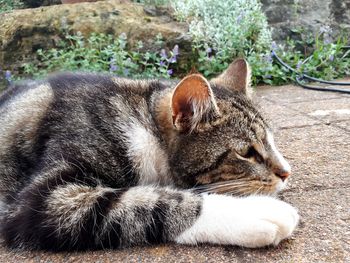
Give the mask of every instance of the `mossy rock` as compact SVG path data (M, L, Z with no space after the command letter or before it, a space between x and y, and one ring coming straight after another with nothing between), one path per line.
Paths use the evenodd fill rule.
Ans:
M172 17L170 12L159 12L161 15L153 15L145 11L142 5L123 0L117 1L112 1L102 1L90 3L81 3L77 4L42 7L31 9L16 10L12 12L3 14L0 24L0 67L7 70L11 70L15 74L20 74L24 63L35 61L36 57L36 50L41 49L46 50L55 47L67 32L74 34L80 32L87 37L93 32L110 34L118 36L122 33L126 33L131 47L139 40L144 41L144 49L154 51L154 41L157 34L161 33L166 41L166 45L171 48L177 43L180 47L181 51L191 51L191 46L190 41L186 35L188 29L186 24L177 22ZM182 63L186 64L187 54L182 52ZM181 69L186 66L180 66Z

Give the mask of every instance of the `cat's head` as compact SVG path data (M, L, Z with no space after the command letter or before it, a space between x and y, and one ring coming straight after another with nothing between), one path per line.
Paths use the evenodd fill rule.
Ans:
M248 63L243 59L237 59L218 77L210 81L198 74L189 75L180 81L174 89L170 98L171 126L168 125L167 137L168 139L170 168L174 175L176 183L188 187L196 187L198 191L234 194L274 194L283 188L290 173L290 166L275 147L272 131L263 117L253 104L250 95L250 69Z

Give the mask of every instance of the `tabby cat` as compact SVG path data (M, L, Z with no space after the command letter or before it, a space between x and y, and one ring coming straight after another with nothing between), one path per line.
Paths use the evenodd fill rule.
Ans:
M108 75L80 73L61 73L40 81L32 81L14 85L0 96L0 216L1 236L6 246L19 249L74 250L118 248L144 244L171 242L186 244L210 243L257 247L277 244L283 239L289 237L297 225L299 216L293 207L270 196L283 188L290 173L290 166L275 147L272 133L267 123L252 103L249 90L250 73L249 66L244 59L237 59L218 77L210 81L198 74L190 74L179 82L156 80L131 80Z

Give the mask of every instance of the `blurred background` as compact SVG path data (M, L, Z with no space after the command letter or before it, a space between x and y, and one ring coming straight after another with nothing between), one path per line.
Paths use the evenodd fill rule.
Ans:
M219 0L107 0L103 1L71 0L0 0L0 90L4 88L14 81L26 78L39 78L55 71L70 70L108 72L121 76L136 78L180 78L194 68L209 78L221 72L236 57L245 57L251 65L254 85L261 84L279 85L290 82L293 76L282 67L274 62L271 53L272 48L285 61L300 72L306 72L310 75L324 79L336 79L350 75L350 54L342 49L349 44L350 20L350 0L237 0L233 1Z

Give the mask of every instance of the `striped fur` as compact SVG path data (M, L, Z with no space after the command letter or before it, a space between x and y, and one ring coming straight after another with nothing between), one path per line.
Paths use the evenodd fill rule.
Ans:
M290 168L276 148L268 125L247 96L243 86L238 89L226 85L228 76L220 83L220 77L211 83L200 76L188 76L179 84L168 81L119 79L109 75L70 73L62 73L41 81L24 83L13 86L0 97L0 204L1 235L6 245L13 248L57 250L71 250L117 248L143 244L174 242L190 244L201 242L241 245L255 247L277 243L291 234L298 220L297 214L293 208L280 201L261 197L257 203L268 210L259 214L245 213L242 208L257 211L254 204L244 198L230 197L223 198L206 193L222 193L236 195L273 194L285 185L280 176L290 172ZM229 238L246 229L239 222L246 222L246 216L256 217L252 223L254 231L245 232L245 239ZM209 222L215 221L213 214L222 214L222 225L211 228ZM202 85L201 90L185 90L197 88L185 82L194 78ZM185 83L180 96L174 96L174 88ZM280 207L284 213L268 212L271 206ZM230 235L224 241L214 238L226 234ZM262 219L266 228L256 229ZM244 80L246 84L249 76L243 75ZM171 105L177 105L176 111ZM225 215L227 209L231 211Z

